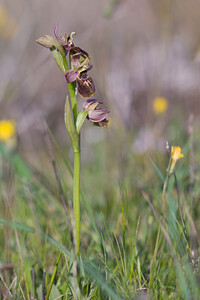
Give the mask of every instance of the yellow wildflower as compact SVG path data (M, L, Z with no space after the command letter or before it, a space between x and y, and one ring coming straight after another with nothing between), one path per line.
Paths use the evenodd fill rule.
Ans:
M169 174L172 174L174 170L175 166L177 162L180 158L184 157L184 156L181 152L181 147L177 146L172 146L171 149L171 156L169 168Z
M157 114L161 114L165 112L168 108L168 102L166 98L162 97L158 97L154 99L153 102L153 108L155 113Z
M10 139L16 135L16 126L14 121L10 120L4 120L0 121L0 140L1 142L5 142Z
M176 162L181 158L185 156L181 153L181 148L178 146L172 146L171 149L171 154L172 160L174 160Z

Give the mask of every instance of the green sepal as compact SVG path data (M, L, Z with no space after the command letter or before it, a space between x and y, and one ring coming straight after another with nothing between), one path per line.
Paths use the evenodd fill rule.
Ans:
M79 135L82 126L85 120L88 115L88 111L86 110L84 110L80 113L79 114L77 118L76 125L76 130L78 133Z
M63 56L67 55L65 53L65 51L62 45L54 38L48 35L46 35L46 37L52 45L52 47L54 47L58 49L62 56Z
M79 140L79 136L77 132L75 127L73 118L72 116L71 107L70 105L68 96L66 97L65 112L65 122L66 128L69 134L72 144L74 152L78 152L80 151Z

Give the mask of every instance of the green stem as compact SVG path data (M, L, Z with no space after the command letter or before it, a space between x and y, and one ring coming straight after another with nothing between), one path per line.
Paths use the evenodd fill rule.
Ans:
M169 178L169 174L168 171L164 182L162 196L162 209L164 220L166 220L166 204L165 206L166 199L167 189Z
M74 173L73 192L73 204L74 210L75 228L75 245L76 253L77 257L79 255L80 243L80 151L78 152L74 152Z
M75 124L79 113L77 103L75 91L76 91L76 85L73 81L72 83L67 83L70 97L71 101L72 110L74 118L74 119Z
M79 255L80 241L80 147L79 145L79 149L74 151L74 173L73 194L73 206L74 210L75 228L75 245L76 253L77 257ZM73 114L74 123L76 124L76 121L79 114L77 103L76 94L76 85L73 81L72 83L67 83L70 97L72 110ZM68 64L65 56L64 56L54 47L53 46L50 50L58 66L64 75L69 69ZM79 141L80 139L80 135L78 132L79 136Z
M53 47L53 48L50 49L53 56L58 66L64 75L69 69L68 64L65 56L62 55L57 49ZM77 118L79 113L78 110L77 102L76 97L76 84L73 82L69 83L67 83L68 88L71 101L72 108L74 119L75 124Z

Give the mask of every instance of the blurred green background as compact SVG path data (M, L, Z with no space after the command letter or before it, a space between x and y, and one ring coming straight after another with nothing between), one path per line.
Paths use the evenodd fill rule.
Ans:
M200 89L199 85L200 77L200 3L194 0L186 1L124 0L86 1L44 1L7 0L0 2L0 119L12 119L16 121L19 140L19 151L26 160L40 172L55 180L44 137L43 122L46 121L66 160L73 159L70 144L64 124L64 105L67 88L65 80L48 51L37 44L36 39L47 34L52 35L52 28L55 23L59 24L59 35L76 31L75 43L90 54L93 67L90 73L96 83L96 99L103 100L111 112L111 126L109 130L91 127L90 122L85 122L82 137L82 186L92 191L105 201L105 194L113 191L113 187L122 180L144 184L154 180L155 171L151 166L149 155L153 155L164 173L168 158L166 154L165 143L180 145L187 155L189 135L189 119L195 129L195 133L198 137L200 107L199 103ZM160 109L155 106L155 100L165 100L164 109ZM184 162L188 167L190 161L186 154ZM83 100L79 98L79 108L82 109ZM62 162L59 167L64 172Z

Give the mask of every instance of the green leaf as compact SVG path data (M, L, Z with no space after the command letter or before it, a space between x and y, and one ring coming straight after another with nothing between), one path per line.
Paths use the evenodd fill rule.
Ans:
M4 219L0 218L0 224L8 226L14 229L24 230L31 233L35 233L35 229L27 225L13 221L8 221Z
M84 110L80 113L79 114L77 118L76 125L76 129L79 135L82 126L85 120L88 115L88 111L86 110Z
M165 179L163 175L155 163L151 157L150 158L150 159L158 175L164 184L164 181Z
M54 58L58 66L62 72L64 74L67 70L67 68L65 62L66 58L63 56L62 55L55 47L53 47L49 50L51 50L52 55Z
M69 134L72 144L74 152L78 152L80 151L79 142L79 136L74 125L74 121L72 115L71 109L68 96L66 97L65 112L65 122L66 128Z

